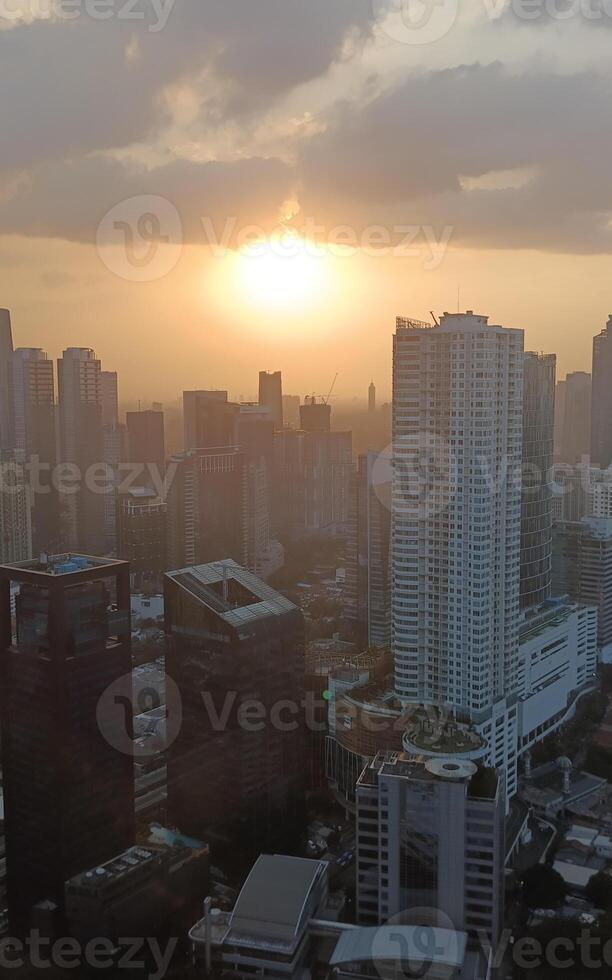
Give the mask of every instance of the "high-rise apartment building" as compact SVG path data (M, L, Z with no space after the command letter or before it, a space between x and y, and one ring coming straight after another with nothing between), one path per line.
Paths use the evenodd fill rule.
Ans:
M104 424L102 428L103 455L106 471L106 481L104 495L104 554L114 557L117 553L117 514L118 510L117 495L122 479L122 464L126 463L127 449L127 429L125 424L116 422Z
M392 610L396 695L404 703L446 705L479 728L488 745L487 765L505 766L509 796L516 788L516 709L507 703L516 686L519 617L523 385L523 331L488 324L488 317L468 313L443 315L435 325L398 317L394 345L392 540L393 601Z
M100 371L100 392L102 416L102 421L103 425L116 425L119 420L118 393L118 379L117 372L105 371Z
M259 404L268 407L270 415L276 429L282 429L283 425L283 410L282 377L280 371L272 372L261 371L259 374Z
M6 309L0 309L0 451L14 449L15 440L12 394L12 370L13 346L10 312Z
M612 518L586 517L579 522L557 523L554 528L553 543L554 547L553 562L553 587L556 594L568 594L580 602L598 607L598 643L601 650L612 648Z
M117 503L117 553L120 558L130 562L130 571L138 588L147 582L158 582L163 572L167 570L167 504L156 495L155 491L147 487L133 487L118 496Z
M612 463L612 314L605 327L593 340L592 363L591 430L590 458L592 463L604 469Z
M538 605L551 595L552 532L553 508L552 488L553 470L554 409L556 356L526 352L524 358L523 411L523 467L521 521L521 569L520 602L521 608Z
M377 926L411 910L435 910L444 920L438 924L482 938L485 934L494 949L503 927L505 846L504 841L504 787L495 770L483 768L470 761L452 758L408 759L400 753L380 752L364 770L357 784L357 912L359 923Z
M580 371L567 374L563 387L562 401L563 405L562 417L558 419L558 430L555 454L558 462L572 464L584 462L589 457L591 442L591 375Z
M64 554L55 558L0 566L0 644L2 679L2 753L8 905L12 923L18 928L27 928L35 905L47 901L62 911L65 881L74 874L104 862L133 843L134 820L130 690L131 678L129 566L125 563ZM127 703L118 712L116 699L107 694L109 686L121 678ZM19 585L14 626L11 613L11 586Z
M33 546L35 553L56 551L60 543L59 526L59 503L57 491L53 479L57 459L54 369L53 362L43 350L35 348L18 348L13 355L13 385L15 432L15 446L30 464L31 477L30 481Z
M331 405L325 401L317 401L315 396L307 396L303 405L300 406L300 422L301 428L305 431L315 433L330 432L331 428Z
M32 536L30 494L27 475L21 453L8 451L0 451L0 563L24 561L32 557Z
M300 419L299 415L300 403L300 397L297 395L283 395L283 422L285 426L290 426L296 429L300 427Z
M239 405L228 401L227 391L196 390L183 392L184 428L184 448L186 452L204 448L231 446L236 445L236 420L240 410Z
M126 419L128 438L128 462L133 466L138 466L142 468L142 473L136 481L138 485L150 487L159 490L159 484L155 488L154 477L163 482L165 470L165 449L164 416L163 411L147 410L135 412L127 412Z
M233 446L195 450L172 457L169 464L173 473L167 496L168 520L168 564L170 568L181 568L187 565L195 565L230 557L245 566L248 555L247 530L247 495L245 455Z
M391 630L390 534L391 526L390 501L391 459L383 454L369 452L358 457L356 471L352 476L349 495L348 528L346 547L346 581L344 597L345 618L348 627L353 630L362 644L369 646L390 646Z
M352 455L352 433L346 432L319 430L308 431L287 429L276 433L274 445L275 465L274 496L274 522L280 534L296 538L329 534L339 530L344 531L348 521L350 480L354 471Z
M60 495L60 503L67 542L72 549L88 554L103 554L105 550L105 508L106 474L102 422L101 365L93 350L85 348L68 348L58 362L59 415L60 425L60 458L63 463L72 464L75 476L70 486L77 486L77 492Z
M276 847L283 823L293 818L301 803L302 779L299 761L303 754L302 710L304 662L304 629L302 614L292 603L231 560L226 560L169 572L165 577L165 618L168 641L166 667L180 691L183 713L180 734L171 747L168 762L168 818L184 832L200 837L214 827L227 831L228 826L240 826L242 839Z

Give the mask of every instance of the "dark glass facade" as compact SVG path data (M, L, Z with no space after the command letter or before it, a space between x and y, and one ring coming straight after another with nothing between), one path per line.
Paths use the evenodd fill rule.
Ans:
M523 475L521 517L521 566L520 599L521 609L539 604L551 595L553 497L552 493L555 383L556 356L525 352L524 359L523 445Z
M61 913L64 901L64 882L71 876L107 860L134 843L133 758L129 751L131 740L131 711L114 716L115 702L105 707L104 697L110 685L126 679L126 696L129 701L131 665L129 567L126 563L80 558L78 567L64 555L65 561L0 567L0 638L2 694L2 753L5 824L7 894L10 919L14 929L29 927L33 906L42 901L51 901ZM10 583L19 583L14 628L11 619ZM118 741L125 742L128 751L118 751ZM100 711L111 712L100 724Z

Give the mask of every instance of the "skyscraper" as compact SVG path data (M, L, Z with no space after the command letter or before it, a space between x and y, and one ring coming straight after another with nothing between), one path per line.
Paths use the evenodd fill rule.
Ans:
M322 401L317 402L315 396L307 396L304 404L300 406L300 423L302 430L309 432L330 432L331 428L331 406L328 402Z
M579 602L595 606L598 610L598 646L608 655L612 648L612 518L586 517L576 522L558 523L554 529L553 583L556 594L568 594Z
M173 472L167 498L168 542L168 564L170 568L180 568L187 565L204 563L230 557L244 565L247 560L247 486L244 454L232 446L195 450L172 457L169 464Z
M359 640L365 645L389 646L391 637L390 527L390 497L391 463L390 457L373 452L358 456L356 472L352 476L350 487L346 555L345 616L348 627L354 629Z
M604 329L593 338L592 365L591 426L591 463L605 469L612 463L612 315L610 315Z
M392 541L393 595L392 611L396 694L403 703L448 705L462 718L473 720L489 744L488 765L506 765L509 793L516 786L516 710L506 703L516 684L519 615L523 385L523 332L488 324L488 317L468 313L443 315L436 325L399 317L394 342Z
M101 365L93 350L86 348L68 348L58 362L58 375L61 461L74 466L78 492L60 496L60 503L64 511L68 547L86 554L103 554L105 549L105 506L106 474L102 422Z
M282 378L280 370L273 373L262 371L259 374L259 404L269 408L271 418L274 423L276 429L282 429L283 425L283 411Z
M128 438L128 461L132 466L142 466L142 474L136 482L140 485L155 488L152 478L152 467L156 467L158 476L162 481L165 471L165 453L164 416L162 411L147 410L135 412L127 412L126 419Z
M12 396L12 369L13 347L10 312L6 309L0 309L0 450L14 449L15 441Z
M100 391L102 414L102 421L103 425L114 425L118 423L119 419L118 396L118 381L117 372L105 371L100 371Z
M170 821L184 832L198 836L215 827L226 833L228 826L241 826L241 839L276 848L282 828L300 806L302 783L303 730L302 715L304 660L304 628L302 615L295 605L234 562L227 560L169 572L165 577L165 619L168 638L167 670L179 688L184 713L180 733L171 747L168 763L168 804ZM255 703L259 722L253 726L247 713Z
M63 555L56 558L0 567L0 645L2 676L2 751L8 904L13 925L27 929L34 905L49 900L62 911L65 881L72 875L106 861L133 843L134 820L130 690L131 680L129 567L126 563ZM128 704L117 711L118 701L106 695L108 686L121 679ZM14 630L12 625L10 588L19 584Z
M552 528L552 500L555 375L556 356L526 352L524 358L523 447L523 471L521 517L521 575L520 604L522 608L538 605L551 595Z
M55 392L53 363L44 351L34 348L17 348L13 358L13 370L15 441L17 450L23 452L31 467L31 495L33 546L35 553L56 551L59 545L59 504L57 492L52 478L57 459L55 411ZM40 464L36 479L33 472L35 463Z
M14 451L0 451L0 563L24 561L32 557L32 534L30 497L27 474L24 465Z
M566 376L562 399L563 403L563 417L560 423L560 430L558 442L558 462L572 464L579 463L589 456L591 440L590 436L591 422L591 395L592 387L590 374L581 371L570 373Z
M186 452L197 449L227 446L236 445L236 420L240 410L239 405L229 402L227 391L196 390L183 392L184 422L184 448Z
M376 388L372 380L368 388L368 410L370 414L374 414L376 407Z

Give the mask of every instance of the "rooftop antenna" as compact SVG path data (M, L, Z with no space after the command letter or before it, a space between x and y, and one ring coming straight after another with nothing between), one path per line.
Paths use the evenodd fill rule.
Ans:
M436 326L439 326L439 323L433 311L430 311L430 314Z
M460 286L458 283L457 290L457 313L461 312L460 311Z

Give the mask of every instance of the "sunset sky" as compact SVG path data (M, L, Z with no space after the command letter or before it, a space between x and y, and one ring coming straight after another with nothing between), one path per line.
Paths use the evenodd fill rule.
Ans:
M121 397L171 400L188 387L225 387L253 393L258 369L282 369L287 393L326 392L337 370L339 395L363 394L372 376L384 398L390 392L390 346L396 313L423 318L462 306L526 331L526 347L558 354L558 378L575 369L590 369L591 341L611 311L612 14L592 0L548 0L541 8L492 0L441 0L433 10L397 0L138 0L128 15L124 0L88 0L52 11L52 0L3 0L0 4L0 129L2 140L0 191L0 305L12 310L15 344L44 347L54 358L67 346L94 346L106 368L119 370ZM225 231L227 248L212 247ZM406 19L424 13L421 27Z

